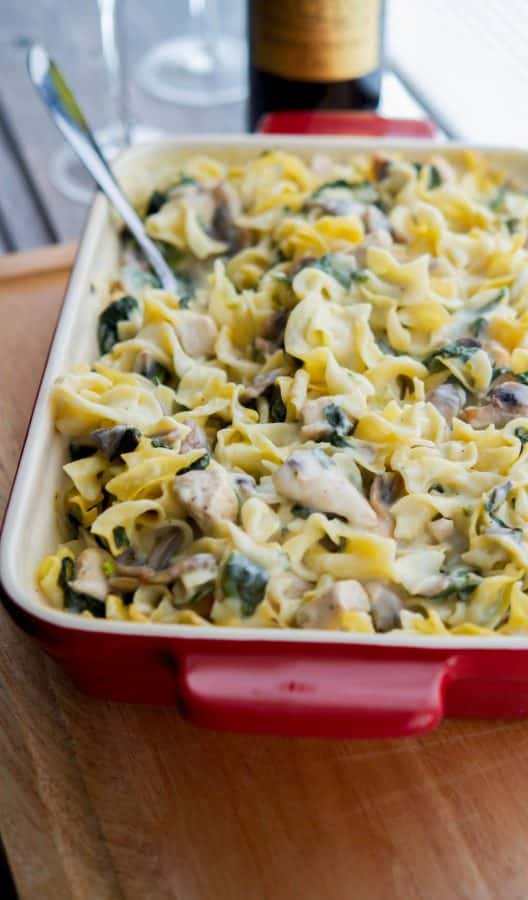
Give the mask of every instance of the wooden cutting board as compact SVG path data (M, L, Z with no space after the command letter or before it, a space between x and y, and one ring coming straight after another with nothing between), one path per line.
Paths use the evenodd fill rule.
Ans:
M450 722L424 738L382 742L324 742L313 740L260 738L200 731L182 721L174 709L124 706L100 702L81 695L0 610L0 828L19 893L24 900L101 900L117 898L132 900L396 900L459 898L467 900L524 900L528 895L528 723ZM71 263L72 245L0 259L0 503L4 505Z

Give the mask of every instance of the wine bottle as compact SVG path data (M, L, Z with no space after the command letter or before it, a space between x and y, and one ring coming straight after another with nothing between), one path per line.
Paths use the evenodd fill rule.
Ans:
M249 0L250 63L250 87L249 123L252 131L263 113L287 109L376 109L380 95L384 0Z

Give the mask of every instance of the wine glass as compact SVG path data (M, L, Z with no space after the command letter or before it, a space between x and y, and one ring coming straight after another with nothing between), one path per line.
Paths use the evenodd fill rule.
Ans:
M221 32L218 0L188 0L188 13L189 27L185 33L157 45L145 55L139 66L138 81L146 92L159 99L187 106L204 107L236 102L245 99L247 92L247 52L245 42L239 38Z
M158 130L135 123L131 115L129 96L128 63L126 51L126 41L121 39L119 12L123 13L124 0L117 6L117 0L97 0L99 15L100 34L102 53L107 74L110 97L116 117L114 122L96 132L96 138L106 157L111 160L119 151L132 144L145 143L159 139L163 134ZM51 166L51 179L56 188L66 197L81 204L88 204L94 191L94 183L84 168L68 146L64 145L53 159Z

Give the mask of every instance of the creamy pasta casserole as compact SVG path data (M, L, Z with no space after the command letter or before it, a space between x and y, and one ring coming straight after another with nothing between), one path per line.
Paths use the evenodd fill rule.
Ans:
M395 154L351 155L345 163L317 153L309 160L277 150L235 165L198 155L177 166L142 204L146 227L174 269L179 285L177 296L161 290L126 232L121 237L121 266L96 323L100 358L58 378L51 394L56 429L70 442L64 489L57 501L62 544L40 564L38 586L50 606L85 616L139 622L383 632L399 629L426 634L525 634L528 630L528 196L522 183L468 151L421 161Z

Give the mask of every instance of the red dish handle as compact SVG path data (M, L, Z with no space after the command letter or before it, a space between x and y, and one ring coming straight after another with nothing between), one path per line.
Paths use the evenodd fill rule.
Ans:
M422 655L410 656L407 649L404 655L391 648L357 647L343 649L343 645L331 648L314 645L272 645L275 649L231 642L229 649L192 651L179 660L179 695L184 715L197 725L224 730L299 736L373 738L404 736L424 732L438 725L443 718L445 686L454 667L455 657Z
M431 121L424 119L394 119L367 112L320 110L289 110L269 113L262 117L258 124L258 132L268 134L343 135L375 137L432 138L437 134L437 129Z

